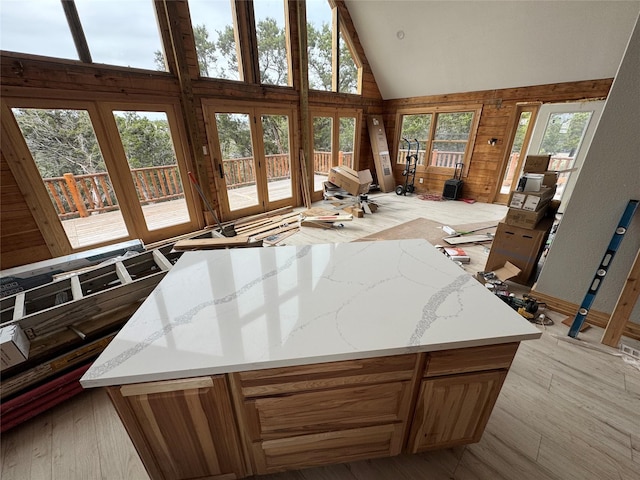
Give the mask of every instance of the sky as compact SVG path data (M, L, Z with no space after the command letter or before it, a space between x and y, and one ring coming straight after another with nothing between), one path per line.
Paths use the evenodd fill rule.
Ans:
M93 62L155 70L154 52L162 49L156 19L151 0L75 0L77 9L92 57ZM0 49L4 50L78 60L78 56L59 0L0 0ZM205 23L209 31L220 30L231 21L230 0L189 0L193 24ZM270 16L281 22L283 18L283 0L254 0L257 20ZM307 0L308 22L330 21L330 12L325 0Z

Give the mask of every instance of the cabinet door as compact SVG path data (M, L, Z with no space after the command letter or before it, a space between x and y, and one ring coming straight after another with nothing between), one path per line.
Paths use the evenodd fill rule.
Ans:
M409 451L413 453L438 448L442 448L479 441L498 396L507 372L502 370L480 373L449 376L423 380L417 402L408 445Z
M166 479L193 479L202 478L227 480L243 477L245 473L227 385L223 376L129 385L109 388L109 393L151 477Z

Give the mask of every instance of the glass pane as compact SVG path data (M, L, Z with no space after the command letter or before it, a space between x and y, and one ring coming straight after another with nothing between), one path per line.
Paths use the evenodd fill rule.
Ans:
M462 163L468 142L473 116L473 112L458 112L454 113L442 113L437 115L436 126L432 148L430 165L435 166L449 168L455 168L456 163Z
M358 93L358 69L348 46L344 39L342 31L339 31L339 80L338 91L341 93L349 93L354 94Z
M84 110L56 109L14 109L12 110L61 222L72 246L76 248L129 236L119 207L118 202L98 144L88 112Z
M402 119L402 123L400 147L398 151L397 163L404 165L406 162L406 158L409 153L409 145L407 141L412 143L411 147L412 151L416 148L414 143L417 139L419 146L417 165L424 165L425 159L425 151L429 138L431 128L432 114L417 114L415 115L403 115Z
M231 4L232 0L189 0L189 6L193 29L200 72L200 76L236 80L240 80L238 64L239 55L237 47L234 22Z
M332 143L333 121L333 117L313 117L313 154L314 176L314 191L323 191L323 183L327 180L329 171L332 166Z
M1 32L1 50L78 60L79 59L67 21L60 0L2 0L0 20Z
M574 112L570 113L554 113L550 115L538 154L551 154L551 158L549 166L549 170L559 171L566 170L573 168L576 156L582 142L583 137L590 120L592 112ZM570 175L570 172L559 173L556 193L554 198L560 199Z
M356 119L353 117L341 117L339 120L339 150L338 165L344 165L350 168L354 169L354 155L355 133L355 129Z
M254 5L257 41L261 83L273 85L288 85L288 56L286 38L284 0L254 0Z
M228 196L229 207L231 211L258 205L258 198L250 123L250 118L249 114L229 113L216 113L216 123L218 131L218 138L221 151Z
M290 148L289 143L289 118L285 115L261 115L263 133L265 154L265 160L267 169L268 195L269 201L275 201L292 197L291 174Z
M163 50L154 8L151 1L129 1L123 0L111 1L75 0L79 16L89 48L93 62L137 68L166 70L162 52Z
M511 190L515 177L518 172L516 171L520 156L521 156L524 139L531 119L531 112L522 112L520 116L509 158L508 164L504 174L503 181L501 185L500 194L509 194Z
M190 220L182 182L180 176L166 112L126 111L113 111L114 116L131 173L132 178L148 229L155 230L187 222Z
M308 58L308 66L309 86L311 89L328 91L332 91L332 11L327 0L306 0Z

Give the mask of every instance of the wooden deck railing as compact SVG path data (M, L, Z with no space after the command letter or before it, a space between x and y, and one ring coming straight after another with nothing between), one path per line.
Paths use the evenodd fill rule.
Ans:
M90 174L76 175L68 173L61 177L47 178L43 180L57 211L59 218L63 219L80 216L85 217L95 213L100 213L119 209L113 186L107 172ZM140 203L144 205L157 202L181 198L184 194L178 170L176 165L140 168L131 170L132 179L136 189Z
M431 153L431 160L428 166L432 166L448 168L455 168L456 163L462 163L465 152L440 151L434 149ZM397 163L402 164L406 163L407 149L400 149L398 152ZM421 166L425 165L426 150L419 150L418 153L417 164ZM411 152L415 154L415 151Z
M43 179L59 217L65 219L79 216L86 217L92 214L118 210L118 205L110 178L106 172L93 174L75 175L68 173L58 177ZM177 165L139 168L131 170L132 179L137 192L140 203L144 205L183 197L184 192ZM255 173L253 157L223 160L226 184L228 188L237 188L255 183ZM290 178L291 174L289 154L266 155L268 181L275 181ZM327 175L331 167L331 152L314 152L314 173ZM340 152L339 164L353 167L353 152Z

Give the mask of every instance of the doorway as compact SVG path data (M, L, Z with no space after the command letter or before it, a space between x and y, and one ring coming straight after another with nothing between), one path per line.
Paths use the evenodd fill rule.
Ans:
M294 123L292 111L287 109L234 106L217 107L208 105L206 112L208 120L210 147L212 153L219 200L223 219L231 219L264 212L293 204L294 183L292 178L291 129Z
M604 106L605 101L594 101L559 104L548 104L541 107L532 135L527 154L538 155L551 154L551 159L548 169L559 172L556 192L554 199L561 201L559 212L563 212L569 200L594 134Z

